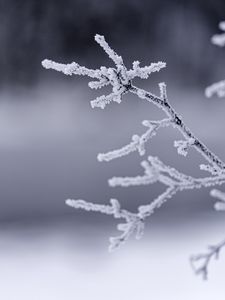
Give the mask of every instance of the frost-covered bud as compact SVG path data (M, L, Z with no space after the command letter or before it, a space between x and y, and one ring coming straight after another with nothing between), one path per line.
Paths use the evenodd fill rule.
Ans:
M142 123L143 126L148 127L152 127L152 125L151 121L147 120L143 120Z
M214 44L221 47L225 46L225 33L220 33L222 34L217 34L213 36L211 40L213 44ZM225 31L225 21L219 23L219 28L223 31Z
M219 28L224 31L225 31L225 21L223 21L219 23Z
M194 145L195 141L195 139L191 138L187 139L189 140L182 140L174 141L174 147L178 149L177 150L178 154L185 156L188 154L188 147L192 145Z
M132 137L132 141L136 142L134 143L139 143L140 139L140 137L136 134L135 133Z
M225 80L222 80L222 81L215 83L210 86L206 88L205 93L206 97L210 98L211 97L215 94L217 94L217 96L221 98L224 97L225 97Z
M220 202L216 202L214 206L215 209L219 211L225 211L225 193L221 192L220 190L214 189L212 190L211 190L210 194L211 196L220 200Z

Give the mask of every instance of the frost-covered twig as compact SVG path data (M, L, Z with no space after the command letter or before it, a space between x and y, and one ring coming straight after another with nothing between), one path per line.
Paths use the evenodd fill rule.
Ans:
M169 102L165 83L159 83L159 96L135 86L132 81L137 77L144 79L148 78L151 73L161 70L167 65L163 62L152 63L149 66L141 67L139 61L134 61L131 69L127 69L122 59L108 44L103 36L97 35L95 37L96 42L103 48L115 65L115 67L101 67L95 70L86 68L74 62L70 64L60 64L47 59L42 62L43 66L48 69L53 69L62 72L67 75L86 75L96 80L89 82L89 87L97 89L110 84L112 88L111 94L103 95L91 101L91 106L103 108L108 104L114 102L121 103L123 95L129 92L135 94L139 98L155 105L165 113L166 118L156 121L146 120L141 123L148 129L141 136L133 135L131 142L121 148L105 153L101 153L97 156L99 161L109 161L129 154L136 151L141 157L146 153L145 144L163 127L171 126L178 130L182 134L183 140L175 141L174 145L177 149L178 153L186 156L190 147L198 151L208 163L199 167L210 173L210 176L199 178L195 178L185 174L165 164L156 157L148 156L148 160L144 160L141 165L144 169L144 175L140 175L135 177L114 177L109 180L109 186L122 186L126 187L134 185L149 185L158 182L165 186L165 191L146 205L139 206L136 213L132 213L126 210L120 208L120 203L116 200L111 200L111 205L103 205L91 203L83 200L67 200L66 203L75 208L80 208L89 211L95 211L114 216L116 218L124 218L126 222L118 225L118 229L123 233L117 237L110 238L110 250L116 249L128 239L132 233L136 233L136 237L141 237L144 229L144 220L149 216L166 201L179 191L196 188L212 186L221 184L225 182L225 163L220 159L202 143L186 125L181 117L175 110Z
M218 259L219 257L219 255L223 247L225 247L225 240L223 240L223 241L215 245L213 245L209 246L207 251L204 253L199 254L191 256L190 259L191 265L194 271L197 275L202 275L203 279L206 280L208 279L208 272L209 264L213 258Z
M134 86L132 80L136 77L147 78L152 73L160 70L167 65L163 62L153 63L146 67L141 68L137 62L135 61L131 70L127 70L121 57L113 50L108 45L103 36L97 35L96 34L95 39L113 61L115 64L116 68L110 68L102 67L99 69L94 70L83 67L74 62L70 64L61 64L48 60L43 60L42 65L46 68L62 72L67 75L86 75L92 78L95 78L99 81L89 83L90 88L102 87L103 83L112 85L112 93L106 96L105 95L98 97L91 102L92 107L96 107L105 108L106 105L113 101L120 103L124 94L128 92L134 93L140 98L148 101L157 106L165 112L169 119L171 124L181 132L187 142L203 155L205 159L218 169L225 169L225 164L196 137L194 135L191 131L184 123L182 119L170 104L167 97L166 83L159 83L160 95L158 96ZM137 136L135 136L133 141L137 143ZM126 148L125 152L130 153L131 151ZM162 121L158 122L158 127L160 127ZM144 143L140 142L140 148Z
M224 240L219 243L218 244L209 246L207 251L205 253L201 253L196 255L192 255L190 258L190 262L192 267L194 271L197 275L202 275L203 279L208 279L208 271L209 265L211 261L213 258L218 259L221 251L224 246L225 248L225 240ZM212 189L210 193L211 196L221 201L217 202L216 202L214 206L215 210L220 211L225 211L225 193L222 192L216 189Z
M91 211L98 212L109 215L113 215L117 219L125 219L125 223L118 224L117 226L118 230L122 231L122 234L116 237L110 237L110 242L109 251L113 251L120 247L134 232L137 239L138 239L142 236L144 228L144 223L142 218L138 215L130 212L124 209L121 209L120 203L115 199L110 200L111 205L105 205L97 204L85 201L80 199L79 200L67 199L66 204L76 209L82 209L87 211Z
M149 139L156 135L158 129L164 127L170 126L172 122L169 118L158 121L155 121L145 120L141 123L145 126L149 128L148 129L145 133L140 136L136 135L136 134L132 136L132 141L128 144L117 150L115 150L105 153L99 153L97 157L99 161L110 161L116 158L118 158L127 155L132 152L133 152L137 150L142 157L145 153L145 145Z
M199 140L185 124L183 121L181 116L179 116L175 110L170 104L167 98L163 99L151 93L136 87L132 85L129 91L135 94L139 97L148 101L154 104L164 111L168 117L172 120L171 124L180 131L184 138L190 145L190 146L195 148L205 159L219 171L220 169L225 170L225 165L223 161L222 161L211 151Z

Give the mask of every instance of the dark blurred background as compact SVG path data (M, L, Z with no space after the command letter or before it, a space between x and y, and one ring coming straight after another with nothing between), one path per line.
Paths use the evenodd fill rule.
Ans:
M162 58L169 63L170 68L181 74L186 80L200 84L214 75L214 71L212 67L213 57L215 53L209 42L210 37L217 29L218 21L224 18L225 4L223 0L136 0L57 0L22 0L18 1L8 0L0 0L0 85L13 83L24 84L35 84L37 80L42 80L44 75L40 63L43 58L47 57L57 60L70 62L75 59L85 63L88 57L95 53L97 61L102 53L98 52L93 40L95 33L103 34L113 45L125 53L129 52L128 61L138 50L141 55L145 53L148 58ZM219 50L216 57L220 56Z

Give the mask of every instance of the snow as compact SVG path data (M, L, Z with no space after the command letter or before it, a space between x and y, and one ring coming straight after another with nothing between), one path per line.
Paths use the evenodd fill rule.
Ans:
M216 233L216 228L205 227L205 233L198 236L202 231L198 228L195 236L185 227L179 232L175 226L172 230L167 228L153 229L146 234L147 238L137 242L130 242L129 246L125 247L119 251L109 254L103 246L104 232L108 227L93 226L82 228L81 224L74 227L51 224L27 226L21 229L18 225L1 233L0 280L1 278L0 298L6 300L16 300L20 299L27 300L72 300L76 299L83 300L105 300L126 299L133 300L140 299L144 300L155 299L161 300L168 299L197 300L201 299L208 300L215 299L224 300L224 269L225 257L224 252L221 256L219 263L213 261L210 267L209 281L204 282L201 278L194 275L188 261L188 257L197 249L202 249L202 245L210 240L215 242L221 239L220 235Z

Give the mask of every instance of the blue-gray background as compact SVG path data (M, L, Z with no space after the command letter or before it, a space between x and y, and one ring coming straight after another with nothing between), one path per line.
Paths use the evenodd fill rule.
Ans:
M206 288L197 285L192 290L194 280L187 263L187 255L212 241L216 242L223 237L224 215L213 211L214 200L209 197L209 189L185 192L177 195L160 209L147 223L147 233L139 244L130 243L116 256L106 256L107 236L116 234L115 223L110 218L95 214L75 211L64 204L66 198L80 198L100 203L107 203L110 198L118 198L123 206L134 211L139 204L147 203L160 193L163 187L159 185L125 189L108 187L107 179L116 175L121 176L142 174L140 163L141 159L136 153L109 163L98 163L96 157L98 153L118 148L129 142L132 134L144 132L140 121L144 119L160 119L164 115L154 107L130 95L125 96L122 105L112 104L104 110L91 109L89 101L102 94L88 89L86 78L68 77L53 71L44 70L41 66L41 59L48 58L63 62L76 61L81 64L92 67L111 64L104 52L94 41L94 33L104 34L107 40L129 65L135 60L140 60L143 65L160 60L167 61L167 68L158 74L153 74L149 80L135 82L140 86L157 93L157 84L161 81L167 82L169 100L199 138L224 160L225 100L205 99L204 88L211 83L224 77L225 50L210 44L211 35L218 32L218 21L225 19L225 1L195 1L81 0L49 1L8 1L0 0L0 204L1 258L2 270L0 275L4 283L3 299L75 299L104 299L113 286L110 282L121 272L124 284L118 279L117 285L122 297L136 298L135 293L141 291L141 299L149 299L147 278L151 278L156 293L161 279L167 286L157 299L177 296L177 278L172 268L177 268L180 285L186 294L178 295L183 299L202 299L217 294L217 299L223 299L221 277L220 272L216 268L213 272L214 282ZM148 152L159 157L167 163L189 174L202 175L198 166L204 160L192 150L186 158L178 156L173 145L174 139L179 139L180 135L172 129L164 129L149 143ZM131 284L132 264L137 275L137 286ZM15 290L10 290L12 278L16 286ZM101 270L96 274L96 259ZM142 282L138 272L146 274ZM84 287L88 284L90 296ZM220 270L224 277L225 269ZM115 299L116 293L110 296Z

